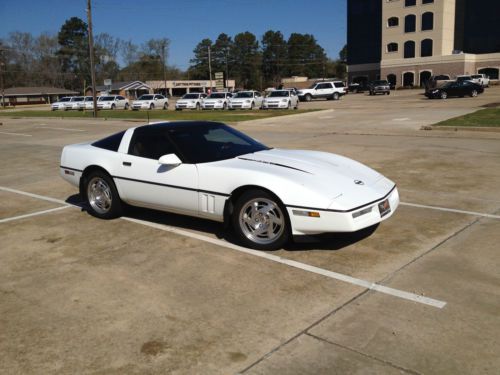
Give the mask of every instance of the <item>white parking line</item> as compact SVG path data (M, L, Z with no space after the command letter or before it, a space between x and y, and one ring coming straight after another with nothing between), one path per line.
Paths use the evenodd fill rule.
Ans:
M249 249L217 239L165 225L153 223L147 221L126 217L120 219L139 224L164 231L169 232L203 241L234 250L250 255L259 257L306 271L362 287L368 289L407 300L427 305L441 309L446 305L446 302L430 298L388 287L364 280L356 278L292 260L287 259L260 251ZM47 201L65 204L65 207L60 207L56 209L46 210L46 212L50 212L68 207L72 207L79 208L79 206L69 204L61 200L18 190L0 186L0 190L27 196ZM46 213L41 211L39 214Z
M4 223L21 219L27 218L57 211L65 209L71 207L73 207L69 205L64 206L45 210L17 216L8 218L0 219L0 224Z
M0 134L12 135L17 136L32 137L32 135L19 133L2 132L0 132Z
M396 118L391 121L407 121L411 119L409 118Z
M52 127L44 126L39 126L39 128L46 129L54 130L58 130L74 132L85 132L86 130L77 129L65 128Z
M500 219L500 215L498 215L468 211L456 209L442 207L417 204L405 202L400 202L401 205L419 208L429 209L442 211L449 212L464 214L495 219Z

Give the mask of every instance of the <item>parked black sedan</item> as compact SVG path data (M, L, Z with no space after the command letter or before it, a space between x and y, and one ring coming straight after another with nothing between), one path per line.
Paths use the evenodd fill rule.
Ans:
M484 92L484 88L480 85L469 81L458 81L454 82L449 82L438 88L431 89L424 94L430 99L436 98L445 99L453 96L457 97L461 97L468 96L475 97L479 94Z

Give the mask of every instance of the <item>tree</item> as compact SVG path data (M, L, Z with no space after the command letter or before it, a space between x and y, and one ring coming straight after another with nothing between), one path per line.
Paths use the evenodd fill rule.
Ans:
M120 41L119 51L123 61L124 61L126 67L138 61L139 59L139 47L131 41L127 41Z
M288 62L289 66L288 73L290 75L298 75L317 78L321 77L325 77L327 58L323 49L317 42L313 35L307 34L292 33L288 40Z
M224 33L221 33L217 38L213 46L213 50L211 54L212 60L212 67L214 72L221 71L226 73L226 79L228 79L230 68L232 65L232 60L231 51L234 44L231 37Z
M261 54L259 50L259 44L254 34L247 31L239 34L235 35L231 54L234 60L233 69L233 73L236 79L236 84L244 88L261 88L260 75Z
M346 43L339 53L339 60L344 63L348 62L347 61L347 56L348 52L347 45Z
M266 86L278 86L281 81L281 75L284 71L282 65L286 63L287 57L287 44L281 32L269 30L262 36L262 63L261 67L262 73Z
M90 73L89 52L87 28L87 24L78 17L72 17L63 24L58 34L58 41L61 49L57 52L62 64L62 72L69 74L66 78L66 87L73 89L80 89L84 81L90 82Z
M213 47L213 43L210 39L206 38L201 41L193 50L194 56L190 61L190 66L188 72L191 79L208 79L209 75L208 53L208 49Z

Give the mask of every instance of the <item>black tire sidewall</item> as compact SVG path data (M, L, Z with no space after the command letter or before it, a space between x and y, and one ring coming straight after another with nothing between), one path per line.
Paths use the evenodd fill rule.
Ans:
M245 192L239 197L235 203L232 215L231 216L231 223L237 239L243 246L258 250L277 250L283 247L291 239L291 227L289 217L285 207L277 197L267 191L254 189L256 190L249 190ZM278 205L284 217L285 227L283 232L280 237L270 244L259 244L252 241L245 236L240 227L239 220L239 214L245 203L256 198L263 198L271 200Z
M123 211L123 206L119 195L113 180L108 174L103 171L98 170L89 173L84 179L83 189L84 199L88 207L87 211L91 215L95 217L107 220L113 219L117 218L121 216ZM106 213L102 214L95 211L90 204L87 193L88 189L88 185L91 180L96 177L98 177L106 181L111 190L112 194L112 202L110 210Z

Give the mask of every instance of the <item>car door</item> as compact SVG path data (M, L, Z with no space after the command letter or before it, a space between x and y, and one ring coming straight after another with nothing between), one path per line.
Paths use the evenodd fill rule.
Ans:
M179 154L168 137L166 128L143 127L135 130L131 138L127 154L122 154L122 161L118 168L117 176L114 176L120 186L120 190L123 200L134 205L197 216L198 210L198 175L196 165L184 163L176 166L161 165L158 160L161 156L174 153Z
M331 84L327 83L321 83L316 86L316 87L314 96L318 98L324 98L330 95L331 93Z

